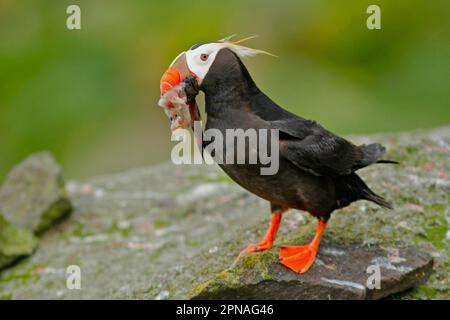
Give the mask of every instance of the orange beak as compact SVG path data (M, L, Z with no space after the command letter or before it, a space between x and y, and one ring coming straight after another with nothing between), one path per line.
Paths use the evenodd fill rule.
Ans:
M160 90L162 96L169 90L182 82L186 78L191 74L187 64L185 53L183 53L176 58L169 68L163 75L160 81Z
M164 73L160 81L160 89L161 95L163 95L169 90L177 85L182 81L180 72L176 69L171 67Z

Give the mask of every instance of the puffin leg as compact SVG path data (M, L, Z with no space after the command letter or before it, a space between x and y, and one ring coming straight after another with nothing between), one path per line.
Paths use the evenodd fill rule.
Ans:
M263 240L259 243L253 244L248 245L247 248L240 252L237 258L233 261L232 267L236 265L239 260L245 255L249 253L267 250L273 248L273 243L276 237L277 231L278 231L282 216L282 211L272 211L272 217L271 222Z
M319 219L316 233L311 243L307 245L301 246L286 246L280 247L279 253L280 263L297 273L305 273L311 267L314 262L320 243L321 238L324 231L326 227L326 221L321 220Z

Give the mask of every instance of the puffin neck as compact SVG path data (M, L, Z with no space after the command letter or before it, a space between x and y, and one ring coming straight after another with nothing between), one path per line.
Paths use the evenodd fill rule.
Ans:
M205 94L206 105L211 107L216 106L237 107L239 108L242 103L251 99L260 92L245 66L237 56L233 53L232 54L235 58L231 61L228 60L226 67L222 64L214 65L211 68L211 73L206 77L204 82L200 88Z

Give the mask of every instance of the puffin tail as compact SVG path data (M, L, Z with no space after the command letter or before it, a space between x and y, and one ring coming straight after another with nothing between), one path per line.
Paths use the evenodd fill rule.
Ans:
M356 175L357 179L354 179L354 180L358 187L360 194L361 199L371 201L377 204L382 207L389 209L393 209L392 205L381 196L372 191L360 177Z
M392 209L392 205L382 197L377 194L370 189L366 184L356 173L352 173L352 174L341 176L335 179L336 188L337 192L337 196L339 200L339 207L343 207L349 204L354 201L361 200L366 200L371 201L382 207L389 209Z
M389 209L393 209L392 205L382 197L378 195L368 188L366 189L368 190L364 190L363 195L363 199L371 201L377 204L382 207Z

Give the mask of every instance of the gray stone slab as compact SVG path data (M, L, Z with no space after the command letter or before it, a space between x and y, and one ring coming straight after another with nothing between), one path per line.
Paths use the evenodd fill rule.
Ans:
M245 258L235 269L225 271L207 283L191 298L198 299L332 299L380 299L413 287L425 282L432 271L433 261L430 255L410 247L402 248L395 247L385 248L376 246L371 248L352 245L341 247L325 244L320 249L315 263L306 274L298 274L271 260L252 257ZM263 273L260 265L251 266L256 260L268 265Z
M71 209L71 206L65 192L61 169L53 157L49 152L41 152L30 156L12 169L6 178L0 190L0 208L3 213L5 218L11 223L20 228L24 228L36 233L42 233L46 229L54 222L69 214Z
M262 239L270 219L269 204L250 194L231 181L214 166L178 166L168 163L159 166L135 169L116 174L67 182L67 189L74 208L73 214L61 223L51 228L41 237L38 250L32 255L0 273L0 297L15 299L185 299L197 296L209 281L213 281L220 275L225 278L234 274L227 268L243 248ZM450 299L448 268L449 238L448 234L450 174L450 126L434 130L351 138L357 143L380 142L388 147L388 158L401 161L401 166L373 166L360 172L372 189L393 203L395 210L384 210L363 201L334 213L328 224L319 258L327 264L341 268L350 262L331 257L333 264L325 259L323 250L329 247L350 247L356 243L364 249L413 247L430 255L434 261L433 272L424 284L420 284L422 277L413 283L403 282L416 287L404 293L395 294L393 298L412 299ZM317 222L304 212L295 211L284 216L275 246L306 244L313 238ZM287 277L286 270L276 264L276 248L270 251L249 257L246 264L237 266L247 272L259 272L262 277L274 277L267 271L272 269ZM81 267L81 290L69 290L66 286L66 268L73 263ZM349 279L336 272L323 278L345 281ZM330 283L330 288L341 291L341 286Z

